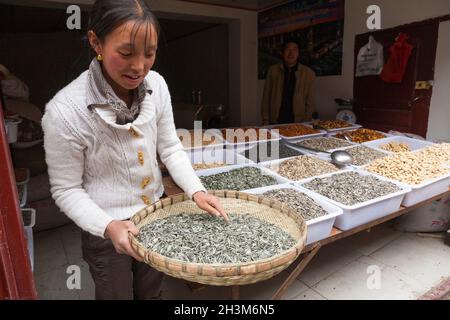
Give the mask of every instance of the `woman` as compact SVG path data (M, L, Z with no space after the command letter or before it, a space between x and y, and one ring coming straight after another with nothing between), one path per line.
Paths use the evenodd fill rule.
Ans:
M161 174L157 164L157 152L175 181L200 208L215 216L227 217L217 198L208 194L195 174L178 138L175 129L169 91L162 76L150 70L154 63L157 49L159 29L157 21L144 0L97 0L92 9L88 32L89 42L96 55L88 69L61 91L47 104L42 123L45 135L44 143L52 193L57 205L83 230L82 237L83 258L87 261L96 286L96 299L148 299L159 296L162 275L142 262L129 244L128 231L136 235L139 230L128 219L136 212L159 199L164 193Z

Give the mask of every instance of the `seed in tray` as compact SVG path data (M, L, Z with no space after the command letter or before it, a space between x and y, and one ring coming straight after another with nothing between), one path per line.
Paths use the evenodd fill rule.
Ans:
M289 147L284 143L280 140L276 141L260 142L255 146L241 153L245 157L255 162L261 162L280 159L297 156L302 154L300 152Z
M253 167L242 167L244 168L234 169L226 172L200 177L202 183L206 189L215 190L234 190L239 191L263 187L277 184L277 180L269 175L264 175L259 168Z
M350 206L361 203L400 191L402 189L390 182L381 180L376 177L368 175L364 176L356 172L346 172L344 173L336 174L329 177L318 178L314 179L309 182L302 185L304 187L320 194L339 203Z
M345 128L352 127L352 124L349 123L345 121L339 120L321 120L317 122L317 125L329 130L332 129Z
M277 126L272 129L279 130L280 135L287 137L303 136L306 135L317 134L321 132L306 126L299 124L293 124L291 125L287 125Z
M271 165L269 168L287 179L296 181L307 178L324 174L338 171L340 169L332 164L324 160L319 159L311 156L302 155L292 159L285 160L278 164Z
M193 169L195 170L199 170L215 168L220 167L226 166L226 164L221 162L214 162L212 163L198 163L192 164Z
M303 140L299 142L296 143L297 145L302 146L309 147L323 151L327 151L339 148L350 146L353 145L348 142L343 140L331 137L317 137L319 138L314 138Z
M343 133L339 133L335 135L336 138L345 139L344 134L348 136L353 142L358 143L362 143L375 140L381 139L386 137L385 135L377 131L369 129L363 128L361 128L356 130L348 132Z
M268 191L262 194L262 196L273 199L277 200L287 205L299 213L303 218L306 221L320 217L328 214L326 210L325 210L311 198L305 194L296 190L292 189L285 188L281 189Z
M408 152L412 150L411 149L409 145L405 143L397 142L391 142L391 143L380 145L379 148L384 150L396 153L404 152Z
M247 214L228 213L231 222L227 223L222 219L217 218L204 214L193 214L181 213L161 219L156 220L142 227L137 238L145 247L162 255L170 258L195 263L217 264L250 262L270 258L293 247L296 243L293 237L279 227Z
M364 146L358 146L356 147L351 148L344 150L346 151L352 156L353 160L352 164L356 165L357 166L362 166L367 164L377 159L387 156L388 154L384 153L368 147Z

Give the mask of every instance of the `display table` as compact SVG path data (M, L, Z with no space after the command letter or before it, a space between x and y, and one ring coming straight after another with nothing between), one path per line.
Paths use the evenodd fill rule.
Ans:
M300 256L294 264L297 264L292 271L280 287L276 291L272 298L275 300L281 299L283 295L289 287L301 273L318 252L321 247L339 240L353 235L360 232L369 230L376 226L408 213L418 208L445 197L450 194L450 189L446 192L428 199L410 207L400 207L399 210L389 215L372 221L368 223L346 231L333 228L328 238L306 245ZM163 177L163 182L165 189L166 196L174 195L183 192L173 181L170 176L167 175ZM231 293L232 299L236 300L239 299L239 286L233 286L231 289ZM198 284L191 284L190 287L193 290L197 290L205 286Z

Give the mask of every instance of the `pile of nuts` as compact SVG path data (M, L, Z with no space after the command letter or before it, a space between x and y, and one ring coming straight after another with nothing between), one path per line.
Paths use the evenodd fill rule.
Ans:
M397 142L391 142L391 143L380 145L379 148L390 152L398 153L403 152L407 152L411 151L411 149L409 145L405 143Z
M418 153L424 157L433 159L443 164L449 164L450 166L450 143L440 143L424 149Z
M299 124L293 124L291 125L286 125L274 127L273 129L279 130L279 134L286 137L305 136L303 135L317 134L321 132L306 126Z
M226 140L232 143L238 143L254 141L259 140L268 140L272 139L272 137L269 130L265 129L250 127L245 128L235 128L221 129L221 133Z
M450 171L442 166L443 162L438 159L438 157L432 156L434 150L430 151L429 149L428 152L405 152L396 154L376 160L369 164L365 169L369 171L391 179L397 180L410 185L417 185L422 183L426 180L436 178L448 174Z
M339 120L320 120L315 123L319 126L324 128L328 130L332 129L345 128L352 127L353 125L345 121Z
M319 159L311 156L306 156L302 155L291 159L286 160L278 164L269 166L269 169L290 180L297 181L307 178L320 175L329 173L339 171L339 168L332 164L324 160Z
M343 133L339 133L335 135L336 138L345 139L344 134L348 136L353 142L360 143L381 139L386 137L385 135L377 131L369 129L362 128L354 131L347 132Z

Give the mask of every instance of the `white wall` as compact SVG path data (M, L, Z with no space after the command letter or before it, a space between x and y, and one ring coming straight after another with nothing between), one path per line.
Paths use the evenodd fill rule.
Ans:
M353 97L353 84L354 44L355 35L368 32L366 25L367 16L366 11L368 6L376 4L381 8L382 29L386 29L404 24L450 14L450 0L346 0L344 30L344 42L342 72L341 76L317 77L317 108L322 118L334 118L336 111L335 97L349 98ZM442 116L446 112L446 118L450 119L449 104L443 105L444 101L450 101L450 90L449 85L450 81L448 43L440 46L440 50L447 49L447 55L440 54L440 58L436 61L436 70L440 73L436 83L431 107L430 124L435 132L440 132L440 137L450 139L449 125L447 120L446 128ZM444 41L445 37L449 38L448 23L441 27L439 38L440 42ZM258 105L260 105L263 89L264 81L260 80L258 84ZM447 72L441 71L447 65Z
M436 61L435 78L435 84L431 101L430 113L427 136L427 140L440 141L446 141L450 142L450 21L447 21L440 24Z

